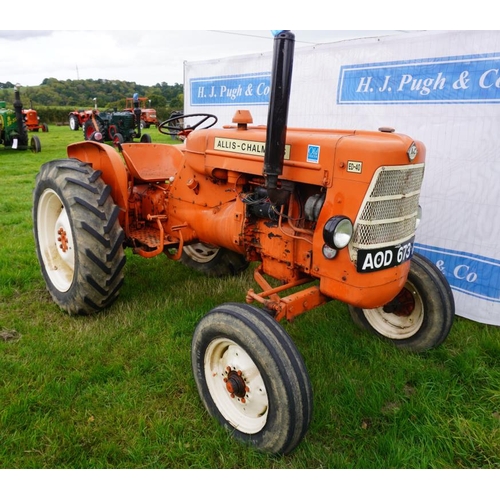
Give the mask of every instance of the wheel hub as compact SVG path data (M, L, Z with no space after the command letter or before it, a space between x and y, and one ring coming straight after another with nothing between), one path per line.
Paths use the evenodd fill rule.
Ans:
M225 381L227 391L229 392L231 397L238 397L241 402L245 403L245 397L249 389L246 385L244 380L242 376L242 372L239 370L237 371L230 368L232 367L226 367L226 375L224 378L224 383Z
M403 288L399 294L390 302L383 307L384 313L391 313L401 317L406 316L410 316L413 312L415 308L415 300L413 295L407 288Z
M57 234L59 235L57 239L58 239L59 243L59 248L60 248L62 252L67 252L69 247L68 244L68 239L66 231L62 227L58 230Z

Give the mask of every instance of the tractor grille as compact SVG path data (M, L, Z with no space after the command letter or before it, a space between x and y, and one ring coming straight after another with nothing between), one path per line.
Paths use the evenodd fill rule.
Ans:
M358 249L369 249L396 245L406 241L414 235L421 187L424 171L424 164L395 167L382 167L377 170L370 185L354 226L354 234L351 244L351 257L355 262Z

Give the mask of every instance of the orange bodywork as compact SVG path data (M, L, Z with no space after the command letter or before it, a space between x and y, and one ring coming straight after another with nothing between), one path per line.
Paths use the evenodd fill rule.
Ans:
M380 307L394 298L406 283L410 260L386 269L358 272L356 265L356 251L351 245L338 251L332 260L323 255L324 240L323 228L332 217L341 215L350 218L356 229L361 209L371 202L366 192L372 189L375 175L384 175L393 168L404 178L416 168L423 168L426 147L404 135L378 131L287 129L284 165L279 179L281 188L290 192L286 205L275 207L264 201L256 208L252 197L266 188L263 164L266 136L266 127L248 125L248 120L241 119L239 124L223 128L193 131L181 145L134 143L122 143L122 156L110 146L87 141L68 146L68 155L89 163L102 172L102 177L111 188L114 201L121 209L120 221L125 230L127 243L140 255L150 257L163 253L174 259L179 259L184 246L199 242L232 250L259 264L255 270L255 278L262 291L248 290L247 302L257 301L275 312L275 317L290 319L331 299L337 299L360 308ZM408 152L414 144L419 152L409 161ZM320 152L315 158L310 156L311 147ZM359 246L378 249L369 241ZM409 196L404 193L395 200L395 204ZM274 278L280 284L271 286L268 278Z
M24 119L24 122L28 131L35 131L42 130L44 133L46 130L46 125L41 123L40 122L38 114L36 110L30 109L23 109L22 111Z

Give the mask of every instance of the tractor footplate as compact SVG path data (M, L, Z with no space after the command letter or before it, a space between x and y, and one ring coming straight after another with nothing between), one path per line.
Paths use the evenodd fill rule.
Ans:
M159 219L157 219L158 225L158 229L151 227L146 227L139 229L129 231L129 237L134 241L133 250L134 252L144 257L149 258L158 255L166 250L175 249L174 253L166 252L166 254L170 259L179 260L182 254L183 244L182 235L179 231L180 238L179 240L165 235Z
M151 248L156 248L160 246L161 242L161 236L160 232L157 228L148 227L144 228L130 231L129 236L138 243L143 246ZM169 242L164 240L162 244L167 245Z

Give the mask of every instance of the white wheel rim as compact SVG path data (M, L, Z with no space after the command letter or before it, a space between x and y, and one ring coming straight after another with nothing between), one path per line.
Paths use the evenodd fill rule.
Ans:
M414 307L412 313L405 315L401 315L385 312L383 307L374 309L365 309L364 313L367 320L380 334L390 339L397 340L401 340L409 338L416 334L422 325L424 318L424 306L420 295L413 285L407 281L405 286L406 290L412 295L414 302Z
M198 243L187 246L185 246L183 250L191 259L199 263L207 263L214 259L220 249L219 247L201 243Z
M226 420L236 429L247 434L254 434L260 431L266 424L269 407L269 402L265 385L259 370L249 355L237 343L225 338L221 338L211 341L205 353L204 365L206 382L211 396L218 409ZM243 397L239 389L235 395L228 387L234 388L235 384L231 382L243 384Z
M39 200L37 218L37 233L40 252L47 275L57 290L64 292L68 290L73 282L75 263L74 245L70 222L65 208L59 196L52 189L47 189L43 193Z

